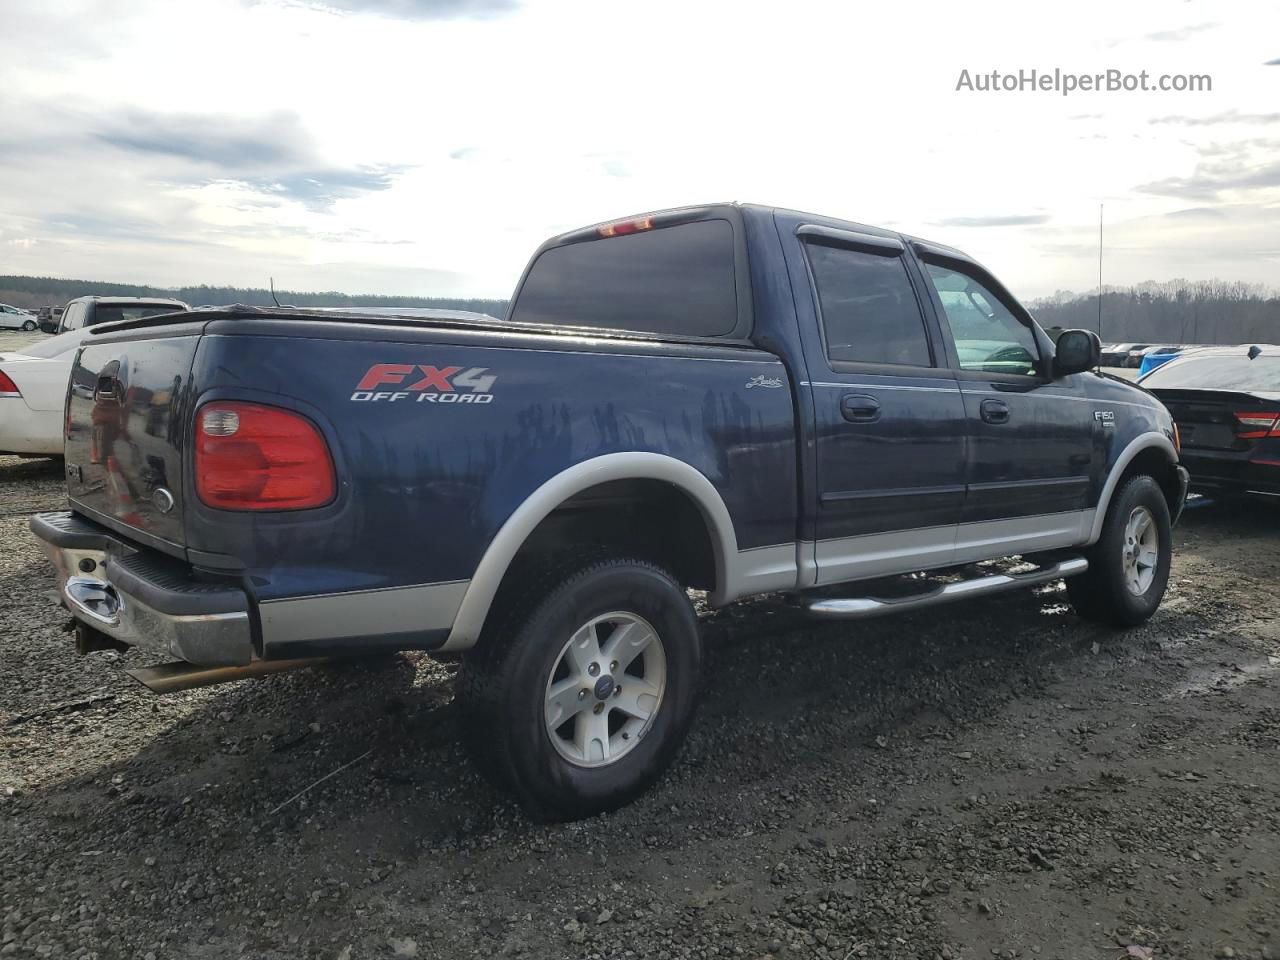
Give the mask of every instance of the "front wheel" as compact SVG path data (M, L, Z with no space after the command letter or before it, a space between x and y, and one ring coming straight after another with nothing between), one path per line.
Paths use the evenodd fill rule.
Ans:
M657 780L678 752L694 713L701 665L701 642L695 614L684 589L663 569L636 559L614 558L557 574L528 604L514 608L505 625L487 631L476 650L467 656L461 690L467 739L478 766L540 819L574 819L617 808L636 798Z
M1140 475L1129 479L1112 499L1099 540L1087 553L1090 566L1087 573L1066 580L1069 598L1081 616L1123 627L1140 625L1152 616L1162 600L1167 586L1172 556L1172 528L1168 506L1161 489L1152 476Z
M22 330L26 332L31 332L36 330L37 326L35 322L30 320L26 320L22 326Z

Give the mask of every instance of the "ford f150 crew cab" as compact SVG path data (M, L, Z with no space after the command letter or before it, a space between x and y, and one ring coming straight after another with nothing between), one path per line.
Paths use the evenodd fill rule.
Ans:
M702 645L688 590L705 590L713 607L765 592L787 592L818 617L857 619L1063 578L1078 614L1124 626L1146 621L1161 602L1169 572L1172 529L1188 483L1170 414L1145 390L1097 373L1097 336L1069 330L1054 344L994 276L960 251L886 230L788 210L731 204L666 211L578 230L544 243L525 270L506 318L368 316L297 309L217 308L96 328L83 344L68 387L65 453L71 512L35 516L84 650L112 643L152 645L180 663L137 674L157 689L245 676L320 658L413 648L464 655L458 694L480 764L540 816L573 817L616 807L646 789L672 759L693 717ZM959 573L922 593L885 592L881 579L948 567ZM997 569L974 564L1011 555L1029 562Z

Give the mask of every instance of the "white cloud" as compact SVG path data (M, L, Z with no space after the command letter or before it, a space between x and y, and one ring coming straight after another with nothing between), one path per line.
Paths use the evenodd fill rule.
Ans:
M965 8L934 0L897 8L796 0L785 7L720 0L605 4L592 0L190 0L5 0L0 22L10 53L0 66L0 238L36 241L6 248L4 270L164 283L259 283L270 272L284 285L396 293L506 295L538 241L571 227L647 209L727 199L774 203L890 226L962 247L983 260L1022 296L1089 286L1095 273L1097 204L1105 202L1109 224L1108 283L1209 275L1274 283L1276 252L1260 240L1278 202L1272 146L1247 147L1240 171L1209 150L1260 136L1257 119L1273 115L1280 72L1264 67L1279 22L1265 5L1087 1L1068 10L997 0ZM1055 68L1082 73L1117 70L1212 74L1209 93L956 93L959 72ZM1223 212L1219 218L1166 217L1191 206Z

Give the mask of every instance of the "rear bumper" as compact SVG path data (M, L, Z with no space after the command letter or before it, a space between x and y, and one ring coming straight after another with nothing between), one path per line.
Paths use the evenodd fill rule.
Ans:
M1280 496L1280 453L1241 454L1235 451L1225 452L1188 451L1184 449L1182 457L1191 471L1190 487L1193 491L1211 496L1215 494L1254 494L1271 497Z
M105 528L71 512L36 514L30 521L30 529L42 542L55 569L61 601L78 621L131 646L147 647L196 665L231 666L248 664L255 656L248 595L236 586L196 580L184 564L132 546Z

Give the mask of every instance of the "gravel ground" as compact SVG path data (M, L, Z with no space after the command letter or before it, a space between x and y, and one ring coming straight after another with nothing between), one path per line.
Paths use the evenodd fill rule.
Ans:
M0 352L20 351L31 345L35 344L47 339L49 335L39 331L29 332L6 330L0 330Z
M143 658L107 652L79 658L50 599L51 571L26 529L26 513L62 502L58 465L0 457L0 916L0 956L329 958L456 957L712 958L1280 957L1280 510L1197 507L1181 524L1169 598L1153 621L1138 631L1116 633L1076 619L1057 587L859 625L808 624L783 602L763 600L704 617L712 645L704 706L677 766L649 796L617 814L571 825L535 825L480 780L459 751L450 666L416 654L156 698L121 674Z

